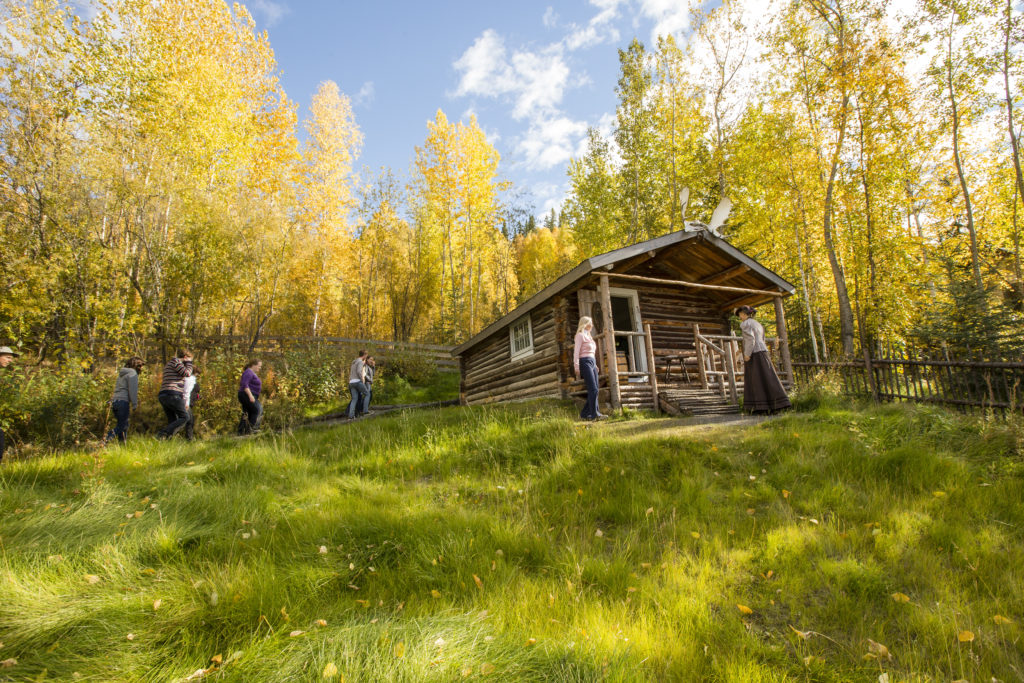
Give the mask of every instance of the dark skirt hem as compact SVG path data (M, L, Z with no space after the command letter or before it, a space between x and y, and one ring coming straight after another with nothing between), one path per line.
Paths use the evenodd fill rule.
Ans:
M785 389L772 365L767 352L760 351L751 355L750 360L745 363L744 386L744 411L749 413L766 412L773 412L787 409L792 406Z

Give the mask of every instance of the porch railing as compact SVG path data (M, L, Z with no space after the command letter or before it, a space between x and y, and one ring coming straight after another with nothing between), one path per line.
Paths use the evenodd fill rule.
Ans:
M701 333L699 324L694 323L693 328L698 370L701 383L705 390L717 389L723 398L728 397L733 404L738 403L739 392L742 388L745 365L742 350L742 337L734 335L706 334ZM792 386L794 377L782 367L779 337L766 337L765 342L773 359L780 377L784 384Z

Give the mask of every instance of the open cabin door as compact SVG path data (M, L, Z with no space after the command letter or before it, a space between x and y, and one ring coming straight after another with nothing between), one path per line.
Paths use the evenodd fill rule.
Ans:
M615 342L616 352L619 359L619 371L637 373L647 373L646 341L643 335L643 328L640 310L638 293L634 290L615 288L610 288L610 295L614 328L618 332L632 332L640 334L629 336L616 336ZM642 376L630 376L628 382L647 382L647 378Z
M638 296L635 290L611 288L611 297L612 317L614 329L619 332L643 332ZM646 343L643 336L620 336L615 337L616 365L619 372L647 372ZM597 291L581 289L578 293L579 312L581 317L588 316L593 319L595 334L604 333L605 325ZM648 381L644 376L629 377L629 381L638 382ZM598 356L604 356L604 344L598 344ZM606 363L603 367L608 371Z

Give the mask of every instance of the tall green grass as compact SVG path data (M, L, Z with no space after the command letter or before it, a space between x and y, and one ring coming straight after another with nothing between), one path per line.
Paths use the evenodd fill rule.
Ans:
M189 445L138 439L127 449L11 463L0 469L0 658L17 660L0 674L13 680L180 681L202 669L218 680L245 681L376 681L465 680L634 681L873 681L886 672L892 680L1021 680L1024 565L1024 450L1019 427L910 406L861 408L822 403L815 411L747 427L680 428L676 421L637 419L594 425L578 423L563 406L543 403L499 408L462 408L406 413L345 426Z

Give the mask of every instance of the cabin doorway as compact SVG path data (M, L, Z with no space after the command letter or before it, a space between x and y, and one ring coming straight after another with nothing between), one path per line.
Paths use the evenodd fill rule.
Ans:
M615 288L610 288L613 327L616 331L643 332L638 293L634 290ZM642 335L630 336L615 336L615 344L618 368L620 372L634 372L647 373L646 341ZM629 382L646 382L647 378L643 376L628 377Z

